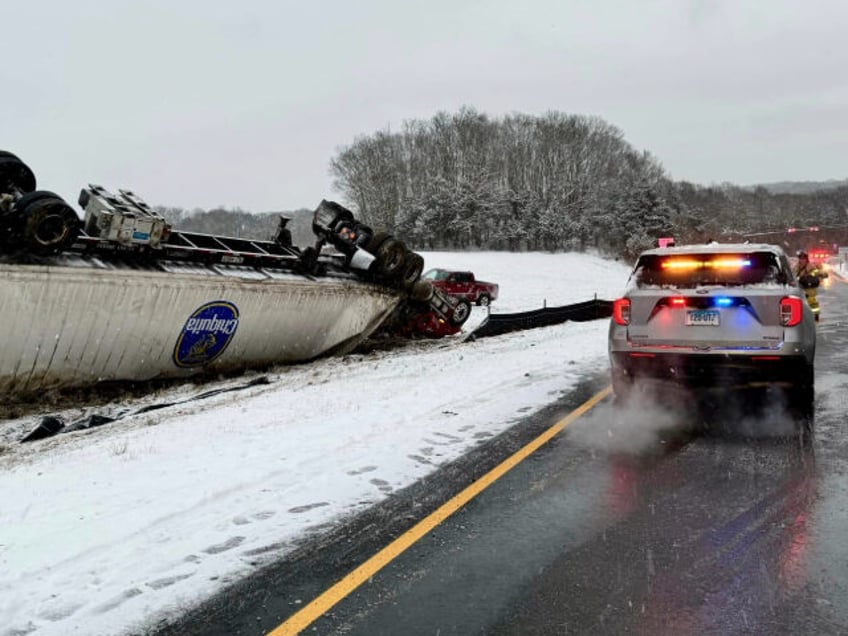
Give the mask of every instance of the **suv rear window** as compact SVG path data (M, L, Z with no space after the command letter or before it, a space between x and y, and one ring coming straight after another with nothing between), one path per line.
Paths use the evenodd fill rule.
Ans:
M755 252L753 253L709 253L654 255L644 255L639 258L633 273L632 278L638 288L657 286L668 286L678 288L694 287L704 285L716 285L733 286L763 284L782 284L786 282L787 275L781 272L779 260L775 254L768 252Z

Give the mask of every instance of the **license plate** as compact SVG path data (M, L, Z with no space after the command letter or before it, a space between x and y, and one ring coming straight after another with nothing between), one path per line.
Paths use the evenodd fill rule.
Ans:
M718 326L720 322L719 312L714 310L691 310L686 312L685 320L685 324L691 326Z

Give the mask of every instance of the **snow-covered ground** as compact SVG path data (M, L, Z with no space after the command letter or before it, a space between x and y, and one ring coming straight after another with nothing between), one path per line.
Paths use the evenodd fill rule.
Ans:
M358 354L272 370L270 383L124 418L109 425L20 445L17 441L39 418L0 422L0 635L131 634L163 617L176 615L234 580L290 550L301 539L362 510L437 469L568 391L583 374L606 369L606 320L559 325L465 343L464 336L485 317L486 309L475 308L461 335L437 341L418 342L397 351ZM507 313L617 296L624 287L630 265L579 254L438 253L425 253L426 267L472 269L480 279L500 283L500 296L491 312ZM134 411L151 402L175 402L213 388L208 385L175 388L130 404L106 405L97 412ZM213 387L241 384L259 374L248 374ZM59 413L69 422L87 413L78 409Z

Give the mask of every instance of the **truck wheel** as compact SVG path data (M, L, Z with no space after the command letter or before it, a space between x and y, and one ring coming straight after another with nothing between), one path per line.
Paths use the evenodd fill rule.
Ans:
M32 200L18 210L23 218L23 242L27 249L35 254L46 255L61 251L68 248L76 239L79 233L80 221L75 211L59 197L54 195L53 197L41 197L36 200Z
M480 306L487 307L490 303L490 299L489 295L485 294L481 294L478 298L477 301L477 305Z
M382 274L388 278L398 278L402 273L407 252L405 245L399 240L392 238L387 238L377 249L375 255L378 259L379 269Z
M24 216L26 215L26 208L36 201L44 199L55 199L64 202L64 200L56 193L49 191L37 190L24 195L15 202L15 208L19 215Z
M465 300L460 300L454 309L450 319L451 322L454 326L459 327L465 323L469 317L471 312L471 306L469 302Z
M405 289L411 289L419 278L423 269L424 263L423 257L414 252L407 252L404 262L403 271L401 275L401 281Z
M6 151L0 151L0 192L11 193L11 189L16 189L22 192L27 193L34 191L36 187L36 180L34 175L30 168L15 155Z
M373 234L365 245L364 248L376 256L377 255L377 251L381 244L392 236L385 231L381 231Z

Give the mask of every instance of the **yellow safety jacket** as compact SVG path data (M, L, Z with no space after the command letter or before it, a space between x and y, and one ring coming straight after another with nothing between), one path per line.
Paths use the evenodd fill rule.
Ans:
M795 271L796 276L801 284L807 301L815 316L816 321L819 319L820 307L817 297L817 292L818 282L821 277L821 271L811 263L807 263L805 267L796 266ZM816 279L814 284L804 284L808 281L812 283L812 278Z

